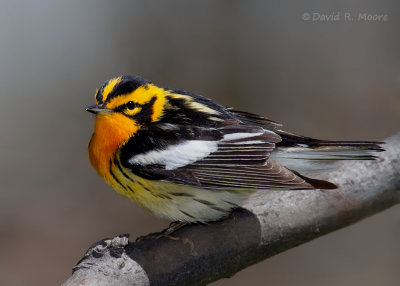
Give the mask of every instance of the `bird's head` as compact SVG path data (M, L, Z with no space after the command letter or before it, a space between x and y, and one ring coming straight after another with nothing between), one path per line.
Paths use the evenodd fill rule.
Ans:
M142 127L158 120L162 115L165 102L165 90L156 86L150 82L140 77L134 76L121 76L109 80L99 89L95 92L95 100L96 104L86 108L86 111L96 114L98 119L105 119L115 124L117 128L124 124L134 125L138 127Z
M134 76L120 76L112 79L108 81L95 92L95 104L86 108L86 111L96 114L96 118L93 135L89 144L89 155L91 163L104 178L109 177L108 165L116 150L127 142L141 129L145 128L150 124L157 121L162 115L164 111L165 97L165 90L156 86L150 82L142 78Z

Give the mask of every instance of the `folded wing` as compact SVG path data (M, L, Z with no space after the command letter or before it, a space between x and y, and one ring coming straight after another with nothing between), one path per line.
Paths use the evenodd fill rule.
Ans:
M170 145L157 148L157 143L147 152L133 155L122 162L133 172L149 179L154 179L211 189L236 189L240 190L249 189L313 189L317 186L323 188L333 188L334 184L318 184L318 180L310 180L284 167L269 157L275 146L282 139L275 132L266 130L261 127L242 124L232 124L223 126L214 130L193 130L189 132L185 131L186 135L190 133L190 137L178 135L186 128L179 129L175 126L173 134L177 136L176 140L169 140ZM153 138L163 138L162 133Z

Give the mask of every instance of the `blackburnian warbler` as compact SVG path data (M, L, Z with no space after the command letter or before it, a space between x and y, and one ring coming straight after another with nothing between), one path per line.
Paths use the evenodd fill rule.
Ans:
M86 110L96 114L94 132L89 144L89 155L91 164L113 189L137 203L157 216L181 222L204 222L217 220L225 216L254 190L331 189L337 187L330 182L308 178L304 175L311 170L324 168L327 164L337 160L369 160L374 158L372 152L384 150L376 142L340 141L326 141L296 135L280 130L279 124L261 116L224 107L207 98L185 91L162 88L140 77L134 76L120 76L107 81L95 94L96 105L90 106Z

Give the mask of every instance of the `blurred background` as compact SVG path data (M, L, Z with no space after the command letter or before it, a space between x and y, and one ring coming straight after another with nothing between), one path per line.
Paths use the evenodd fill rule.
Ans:
M260 114L282 123L288 131L328 139L381 140L400 130L400 5L398 1L219 1L0 1L0 8L0 177L0 285L59 285L71 275L71 269L93 242L122 233L130 233L132 238L162 229L170 223L155 218L134 204L116 194L93 170L87 159L87 146L95 119L83 109L93 103L93 93L106 79L123 74L138 74L160 85L192 91L212 98L222 104ZM400 285L400 207L397 206L356 224L291 250L244 270L230 279L218 281L212 285ZM387 21L372 21L358 20L358 13L387 14ZM339 15L339 21L329 21L315 19L314 13ZM350 13L355 21L344 21L344 13Z

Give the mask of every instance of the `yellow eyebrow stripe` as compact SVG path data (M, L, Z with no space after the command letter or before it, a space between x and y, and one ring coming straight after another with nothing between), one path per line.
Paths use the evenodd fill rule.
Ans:
M103 90L102 97L103 102L105 102L107 98L116 85L120 83L122 79L122 77L117 77L108 81L107 85L105 86Z

